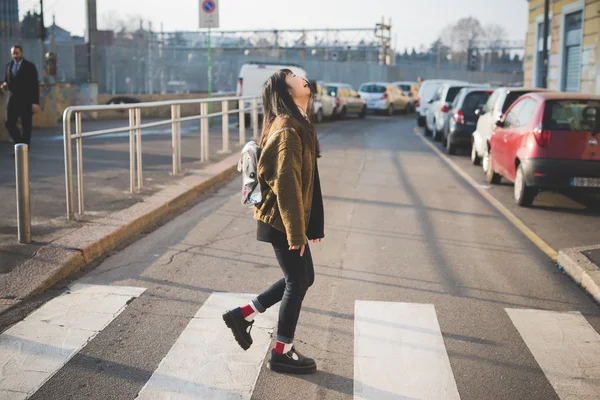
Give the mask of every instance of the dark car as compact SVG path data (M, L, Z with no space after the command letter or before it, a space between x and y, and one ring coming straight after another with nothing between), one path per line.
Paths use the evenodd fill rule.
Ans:
M535 197L540 190L573 191L600 191L600 96L569 93L549 92L529 93L519 98L499 121L490 141L490 156L486 179L491 183L498 183L502 177L514 182L514 199L520 206L528 206L532 204Z
M472 133L476 130L478 117L476 110L483 106L487 101L493 91L488 88L467 87L460 90L453 102L450 108L450 114L448 118L448 122L445 126L443 137L443 143L449 154L455 154L457 147L470 148L472 140Z

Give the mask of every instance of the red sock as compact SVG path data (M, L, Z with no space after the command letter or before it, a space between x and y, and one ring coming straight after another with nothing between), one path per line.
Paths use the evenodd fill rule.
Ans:
M274 348L275 352L276 352L280 354L285 354L292 350L293 344L289 344L277 341Z
M257 313L259 312L253 307L252 303L250 303L246 305L241 307L242 314L245 319L249 321L252 321Z

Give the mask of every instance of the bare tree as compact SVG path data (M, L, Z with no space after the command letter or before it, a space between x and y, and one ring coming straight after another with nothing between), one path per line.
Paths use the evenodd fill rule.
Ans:
M102 17L101 23L100 25L102 29L112 30L116 32L133 32L140 28L140 21L144 19L139 15L128 15L124 17L114 10L112 10L105 13Z
M471 17L467 17L459 20L454 24L444 28L441 33L441 38L444 44L449 47L455 52L462 53L472 48L476 40L482 38L484 35L484 31L478 19Z
M508 36L508 32L503 26L496 24L492 24L485 27L484 37L487 41L487 45L491 50L496 51L503 48L503 43Z

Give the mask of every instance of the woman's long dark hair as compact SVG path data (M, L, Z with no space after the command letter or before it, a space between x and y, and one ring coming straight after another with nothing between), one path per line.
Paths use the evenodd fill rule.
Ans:
M271 126L277 117L284 116L290 116L296 119L301 125L305 127L306 131L313 135L316 142L316 156L320 158L320 147L316 136L316 132L313 125L313 98L314 94L311 86L311 94L306 112L308 118L308 122L304 117L289 92L289 87L286 81L286 77L294 72L288 69L281 69L273 74L265 83L262 90L263 110L263 127L260 142L262 148L268 137Z

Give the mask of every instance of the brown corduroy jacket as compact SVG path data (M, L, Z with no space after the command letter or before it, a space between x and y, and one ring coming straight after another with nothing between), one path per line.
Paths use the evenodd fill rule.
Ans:
M270 225L276 229L285 233L290 246L306 245L307 241L306 233L308 229L312 204L314 184L314 170L316 154L316 142L315 133L292 117L278 117L271 126L267 143L263 144L257 170L258 178L262 191L262 202L254 208L254 218ZM273 133L284 129L273 136Z

